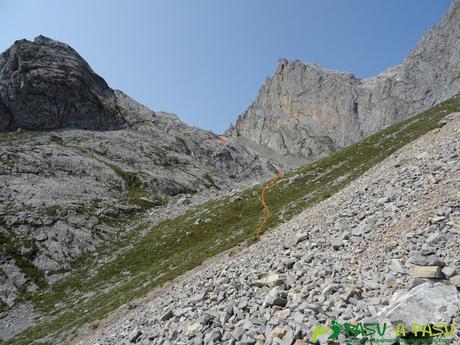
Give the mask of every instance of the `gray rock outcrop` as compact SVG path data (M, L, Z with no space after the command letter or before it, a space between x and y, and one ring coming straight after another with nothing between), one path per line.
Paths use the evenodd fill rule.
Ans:
M18 40L8 49L0 55L0 131L21 129L36 130L47 130L59 128L75 128L99 130L118 129L124 127L123 117L115 106L115 99L114 92L101 77L94 73L88 64L70 46L39 35L33 42L25 40Z
M436 283L426 282L414 288L400 297L393 303L380 312L377 316L381 320L387 320L394 323L402 322L406 325L411 325L411 323L424 324L430 323L434 324L443 322L448 324L454 316L455 317L460 307L460 301L458 291L454 285L445 285L441 283Z
M431 29L400 65L393 67L374 77L359 79L352 74L324 69L315 64L305 64L298 60L290 62L284 59L280 60L275 75L266 79L256 99L251 105L226 132L227 136L240 137L265 145L279 153L296 155L309 158L314 158L325 155L336 149L347 146L387 126L409 117L457 94L460 90L460 1L455 0L441 22Z

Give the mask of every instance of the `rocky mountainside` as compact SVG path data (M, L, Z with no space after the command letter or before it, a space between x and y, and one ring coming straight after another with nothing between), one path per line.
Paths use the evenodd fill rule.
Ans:
M130 300L200 264L204 260L251 238L261 216L259 186L237 190L285 168L350 144L459 92L459 0L455 0L443 21L433 28L403 63L374 78L359 80L351 74L325 70L317 66L281 60L276 75L267 81L256 101L228 132L226 138L185 124L174 114L152 111L119 91L111 89L70 46L45 37L18 41L0 56L0 338L13 344L64 343L83 325L98 326L93 322ZM459 123L458 118L393 156L332 198L282 226L237 256L202 271L145 307L96 335L100 344L131 342L150 343L244 343L291 344L306 333L299 325L323 323L330 317L346 320L374 316L378 304L392 304L391 295L410 289L407 299L421 289L423 294L440 293L439 306L430 306L436 319L448 321L456 310L459 267L458 248L458 145ZM397 149L437 126L438 120L460 108L459 95L415 117L391 127L325 159L288 173L272 190L270 228L287 221L306 208L330 197ZM445 286L420 283L416 278L435 278Z
M345 323L387 322L388 328L383 338L394 338L395 322L402 321L408 328L412 322L423 324L453 323L456 327L460 321L460 206L459 202L460 174L460 112L449 116L446 125L429 133L394 153L336 194L314 207L308 209L264 236L259 242L233 256L226 255L171 285L147 303L143 302L120 318L107 321L108 325L88 338L74 343L79 345L145 344L264 344L300 345L313 343L312 332L317 325L330 325L334 319L345 328ZM319 336L320 344L348 344L343 327L337 341L328 341L329 329ZM460 332L457 328L451 335L453 344L460 343Z
M14 271L8 261L3 264L8 279L1 280L4 290L10 288L9 282L23 282L22 274L33 276L37 282L48 280L48 285L36 291L33 285L23 285L11 294L17 304L0 313L0 336L7 344L16 345L45 343L65 344L79 332L99 327L101 319L117 308L123 313L146 301L133 301L160 286L160 291L171 286L168 282L227 249L234 255L254 243L254 234L262 219L263 209L260 200L260 183L242 190L220 191L210 188L191 197L183 197L162 207L151 207L145 202L152 199L138 185L130 172L113 166L114 171L129 186L126 192L117 187L116 200L105 199L108 207L101 210L99 204L86 204L81 208L71 209L68 214L53 206L45 211L61 223L70 223L75 231L75 239L91 231L74 222L82 215L94 216L99 225L92 229L102 243L95 252L88 252L60 270L53 270L39 276L27 259L35 256L41 240L55 252L59 245L66 247L74 238L71 230L59 238L59 232L51 233L51 238L47 237L27 242L23 249L19 250L23 237L13 235L28 227L14 226L2 235L2 251L13 258L21 270ZM397 150L430 131L434 130L452 120L452 113L460 111L460 95L457 96L411 118L384 129L362 141L322 159L290 171L264 194L271 211L265 231L272 229L336 193ZM143 211L125 213L120 205L139 205ZM356 218L372 224L367 212L371 209L367 206ZM337 224L336 233L349 229L346 224ZM358 230L354 230L354 234L367 233L370 227L364 226ZM459 132L443 132L453 141ZM403 195L412 187L408 179L404 184ZM330 236L324 236L323 226L317 237L328 241ZM435 166L441 173L451 168L447 166ZM448 158L456 163L456 153L452 153ZM419 156L424 159L431 160L429 153ZM390 203L389 207L399 207L400 203ZM52 142L63 142L54 136ZM120 214L110 212L118 207ZM406 167L405 159L398 163ZM86 241L89 251L92 242ZM395 193L402 186L396 185ZM364 193L366 186L360 185ZM329 209L326 214L334 214ZM385 207L379 204L380 210Z
M220 190L233 188L274 172L274 165L253 151L230 140L222 142L216 134L186 125L173 114L152 111L136 102L120 91L112 90L73 49L65 44L40 36L32 42L25 40L18 41L0 56L0 132L0 218L0 307L11 306L23 292L32 292L63 277L71 268L71 263L121 234L128 232L131 220L180 195L191 195L211 188L217 196Z
M227 136L247 139L266 146L280 153L312 158L325 155L338 148L347 146L389 125L411 116L457 94L460 90L460 0L454 0L449 10L440 23L431 29L400 65L390 68L377 76L365 79L359 79L352 74L324 69L315 64L305 64L299 61L280 60L275 75L265 81L256 99L251 105L226 132Z

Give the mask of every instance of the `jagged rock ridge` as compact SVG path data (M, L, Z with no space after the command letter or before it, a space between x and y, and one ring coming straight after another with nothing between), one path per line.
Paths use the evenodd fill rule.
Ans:
M288 153L305 157L312 158L324 155L338 148L349 145L385 127L417 113L457 94L460 90L460 1L455 0L441 22L431 29L400 65L388 69L377 76L365 79L359 79L352 74L324 69L315 64L305 64L298 60L290 62L284 59L280 60L275 74L272 78L267 78L256 99L251 105L226 132L228 136L245 138L267 146L276 151L284 154Z

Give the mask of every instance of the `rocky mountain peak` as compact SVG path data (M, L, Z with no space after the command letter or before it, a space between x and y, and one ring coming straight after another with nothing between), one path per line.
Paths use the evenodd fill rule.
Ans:
M72 49L71 47L66 44L52 39L43 35L40 35L36 37L35 36L34 43L43 45L56 46L66 47Z
M82 57L68 45L43 36L38 36L34 41L18 40L8 49L0 55L0 131L15 130L19 128L33 130L46 130L60 128L74 128L99 130L118 129L124 127L124 120L115 107L114 92L101 77L96 74Z
M298 60L290 61L280 58L274 75L266 80L256 99L249 107L225 133L229 136L249 140L283 154L291 154L309 158L315 158L325 155L338 148L347 146L385 127L415 114L457 94L460 90L460 1L456 0L452 2L449 10L440 23L431 29L400 65L392 67L374 77L361 80L350 73L325 69L316 64L305 64Z

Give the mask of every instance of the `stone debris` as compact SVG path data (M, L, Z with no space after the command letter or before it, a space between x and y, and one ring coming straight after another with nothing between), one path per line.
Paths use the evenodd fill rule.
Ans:
M310 344L312 329L318 325L328 325L333 319L342 324L346 322L387 319L391 321L401 320L405 322L449 322L460 315L460 253L459 249L460 235L455 226L460 223L459 191L460 153L460 117L401 149L333 196L265 234L258 242L240 251L237 255L212 264L177 282L161 295L97 332L80 345L89 345L98 342L102 345L124 344L135 328L143 332L136 341L141 344L294 344ZM433 222L433 218L439 215L446 217L444 221ZM327 334L318 337L322 344L327 344ZM453 343L460 343L458 332L453 335ZM427 152L427 158L417 159L421 152ZM361 229L358 236L352 234L354 229ZM182 298L176 297L178 290ZM379 200L385 200L383 207ZM300 234L304 240L298 241ZM337 239L343 240L333 245Z
M416 266L411 274L415 277L420 278L429 278L438 279L443 277L440 267L436 266Z
M413 323L421 324L425 324L429 323L434 324L445 322L449 323L453 316L457 315L460 307L460 301L459 294L455 286L436 283L427 282L414 288L406 293L380 312L375 319L387 320L393 322L400 321L409 326Z

